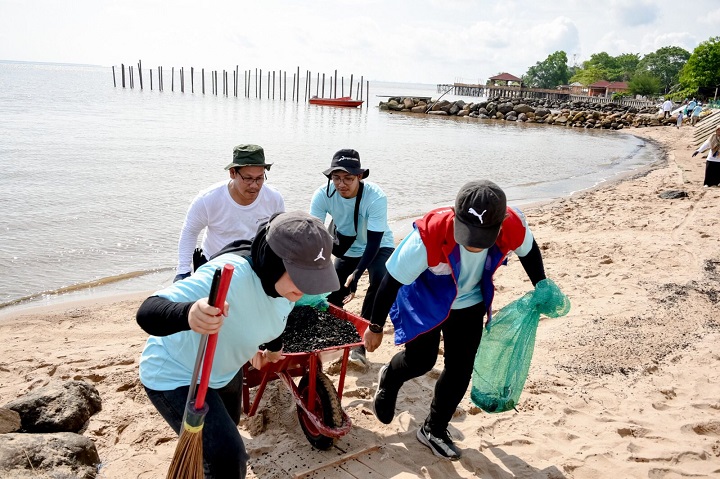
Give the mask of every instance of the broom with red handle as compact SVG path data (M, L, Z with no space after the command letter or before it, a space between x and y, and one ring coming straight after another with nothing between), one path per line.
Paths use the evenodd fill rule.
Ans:
M214 356L217 343L217 333L208 335L204 335L201 339L183 419L181 434L166 479L204 479L203 462L202 433L205 417L209 409L205 401ZM223 269L217 268L215 272L207 303L222 310L234 269L232 265L226 264ZM197 389L197 395L193 398L196 383L201 364L200 384Z

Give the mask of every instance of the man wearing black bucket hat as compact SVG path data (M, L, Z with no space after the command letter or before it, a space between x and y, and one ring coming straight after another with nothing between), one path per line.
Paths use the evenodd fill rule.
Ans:
M415 222L413 231L405 237L387 262L387 273L378 290L371 316L371 324L363 337L367 351L372 352L381 344L383 326L389 313L395 327L395 343L406 347L380 369L373 404L376 417L387 425L393 420L399 390L406 381L424 374L432 369L437 359L441 333L444 341L444 369L437 380L429 414L417 432L417 438L437 456L456 461L461 455L446 429L469 385L475 357L481 338L485 313L490 321L494 291L493 276L498 267L504 263L509 253L515 251L533 286L545 278L542 256L523 214L518 210L507 207L505 192L493 182L483 180L466 183L457 194L454 208L449 207L433 210Z
M175 281L189 276L192 270L197 268L225 246L233 241L253 239L260 224L267 221L273 214L283 212L285 208L283 197L275 188L264 183L272 163L266 163L263 147L251 144L242 144L233 148L233 161L224 168L229 171L230 179L216 183L200 192L190 205L181 231L178 248L178 262ZM197 237L205 229L200 250L196 250Z
M361 317L369 319L377 288L386 272L385 263L395 247L393 237L387 221L387 199L383 191L376 184L365 181L370 171L362 168L359 153L352 149L341 149L334 154L329 168L322 172L328 179L327 184L318 188L313 195L310 213L324 221L329 214L332 220L330 229L335 239L333 254L335 258L335 266L341 286L339 290L330 294L327 301L340 307L354 299L358 281L367 268L369 275L369 284L361 310ZM361 347L352 351L350 356L353 361L366 365L364 348Z

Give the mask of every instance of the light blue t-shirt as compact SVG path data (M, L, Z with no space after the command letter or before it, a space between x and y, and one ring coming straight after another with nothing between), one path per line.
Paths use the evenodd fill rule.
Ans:
M410 284L422 274L428 268L427 257L427 250L418 231L415 227L412 232L405 237L397 247L386 263L387 271L399 282L406 285ZM483 298L480 288L480 281L483 275L484 265L487 258L487 249L476 253L470 252L460 245L461 266L458 281L458 295L450 308L455 309L463 309L482 302ZM523 257L529 253L533 242L533 236L527 225L524 215L518 212L521 219L526 228L525 238L522 245L514 251L519 257ZM436 274L452 274L449 264L442 263L430 269Z
M235 267L226 300L231 308L218 335L218 341L210 381L210 388L222 388L236 375L239 370L258 350L259 345L279 337L285 328L288 316L294 304L283 297L271 298L265 294L261 282L246 259L236 254L224 254L202 266L191 276L155 293L155 295L177 302L195 301L208 296L215 269L229 263ZM165 391L188 385L191 379L201 335L193 331L185 331L162 337L150 336L140 358L140 379L142 384L153 390Z
M344 256L351 257L358 257L362 256L367 245L367 231L384 232L381 242L380 247L394 248L394 239L387 220L387 198L382 190L373 183L363 181L364 187L359 209L358 220L358 229L356 239ZM334 222L338 232L347 236L355 235L354 215L356 198L343 198L336 190L334 185L330 183L329 190L330 198L328 198L327 185L322 186L315 191L311 203L310 214L324 222L328 213Z

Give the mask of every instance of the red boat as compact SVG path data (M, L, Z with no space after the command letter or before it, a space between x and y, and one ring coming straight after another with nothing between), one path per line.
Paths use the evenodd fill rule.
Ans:
M351 107L357 107L363 104L363 100L354 100L350 97L328 98L319 98L316 96L314 96L308 100L310 104L330 106Z

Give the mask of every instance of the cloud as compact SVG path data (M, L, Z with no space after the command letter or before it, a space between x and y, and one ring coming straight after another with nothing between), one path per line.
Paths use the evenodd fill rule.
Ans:
M714 27L720 24L720 8L717 9L707 14L702 13L698 15L698 20L697 18L698 23L706 24L711 25Z
M623 24L629 26L636 26L652 24L659 17L660 9L653 0L612 0L610 9L613 15L618 20Z

